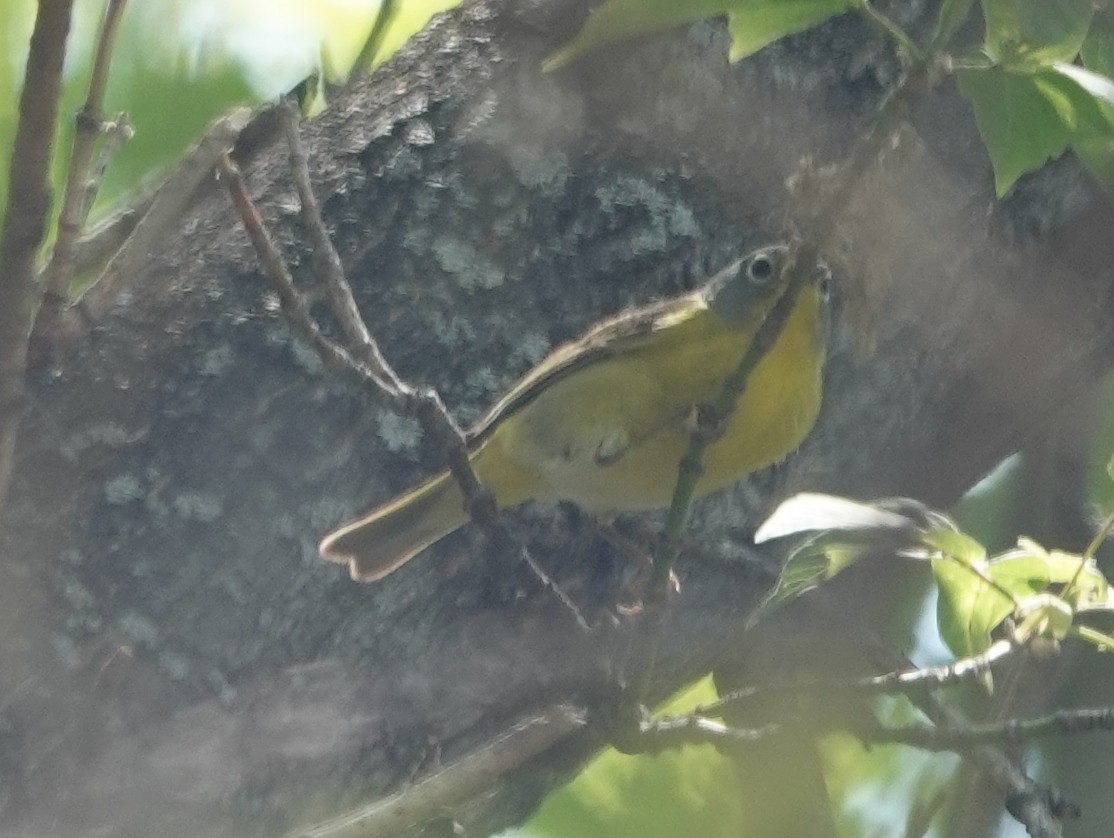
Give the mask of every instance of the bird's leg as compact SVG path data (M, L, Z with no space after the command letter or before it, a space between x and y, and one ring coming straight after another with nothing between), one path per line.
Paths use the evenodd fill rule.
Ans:
M652 557L640 542L650 542L658 534L643 522L635 522L633 526L641 530L638 541L619 531L610 521L595 517L594 521L598 532L607 543L636 568L634 575L623 585L620 603L616 606L620 613L627 616L641 612L643 605L644 593L643 589L652 565ZM671 571L669 583L669 591L675 593L681 591L678 577Z

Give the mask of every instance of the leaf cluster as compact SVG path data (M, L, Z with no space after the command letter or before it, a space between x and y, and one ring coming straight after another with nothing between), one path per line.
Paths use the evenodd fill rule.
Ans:
M1003 635L1019 645L1038 648L1073 637L1104 651L1114 650L1114 635L1100 627L1114 616L1114 592L1093 559L1094 545L1081 555L1046 548L1029 538L1020 536L1015 547L992 556L980 542L959 530L948 517L901 498L866 504L842 498L805 494L787 500L758 531L758 541L814 530L814 534L791 552L778 583L755 619L813 588L867 556L883 555L930 562L937 591L937 622L942 638L958 659L981 655Z
M865 0L695 0L681 4L667 0L609 0L591 14L579 33L546 61L546 69L556 69L601 46L710 17L726 15L732 42L730 60L737 61L782 38L809 29L839 14L859 13L890 38L910 68L930 68L940 76L954 75L963 96L969 101L993 167L997 195L1003 197L1022 175L1035 171L1070 148L1104 187L1114 186L1114 11L1106 3L1097 5L1088 0L979 0L984 35L974 50L950 51L958 33L970 26L975 0L942 0L928 42L922 45Z

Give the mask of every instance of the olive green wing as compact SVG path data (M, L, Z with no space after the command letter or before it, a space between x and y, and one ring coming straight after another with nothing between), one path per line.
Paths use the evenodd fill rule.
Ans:
M618 355L637 352L649 342L650 337L661 330L684 322L707 308L702 292L698 291L679 297L659 302L641 309L626 312L599 323L578 339L558 347L522 378L492 406L482 419L468 431L469 445L475 445L486 439L502 419L528 404L553 383L587 367Z

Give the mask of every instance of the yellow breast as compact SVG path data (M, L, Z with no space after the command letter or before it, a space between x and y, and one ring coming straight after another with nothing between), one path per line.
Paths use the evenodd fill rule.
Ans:
M599 514L668 506L676 480L680 460L689 443L692 408L713 398L746 351L754 328L735 329L706 309L669 326L638 349L586 366L547 386L539 396L502 420L472 457L479 478L493 490L500 506L509 507L527 500L569 500ZM811 429L820 405L824 349L823 300L815 286L804 288L776 343L754 369L723 436L707 449L699 496L731 484L753 471L771 464L795 449Z

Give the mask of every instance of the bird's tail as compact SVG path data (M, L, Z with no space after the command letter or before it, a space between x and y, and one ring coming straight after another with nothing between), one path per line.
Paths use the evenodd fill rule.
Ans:
M331 561L348 564L352 578L358 581L372 581L387 575L430 545L462 526L468 520L462 491L448 472L443 472L402 495L326 536L319 548L323 557Z

